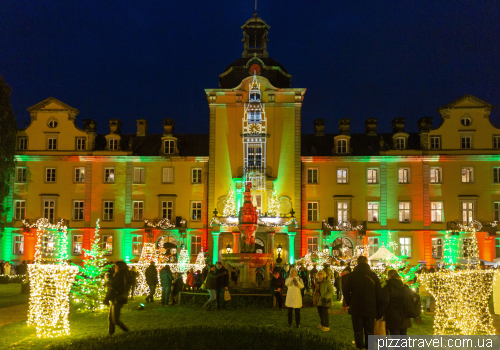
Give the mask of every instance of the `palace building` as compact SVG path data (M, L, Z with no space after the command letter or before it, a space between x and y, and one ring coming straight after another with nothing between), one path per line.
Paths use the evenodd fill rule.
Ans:
M442 259L446 232L451 231L457 236L462 257L466 258L471 233L460 227L475 224L481 260L500 261L500 239L496 234L496 224L500 219L500 130L489 121L492 105L468 94L438 109L442 118L439 128L432 128L432 118L420 118L417 133L407 133L404 117L392 119L392 133L378 133L376 118L365 119L365 134L350 133L350 119L331 120L315 119L313 135L301 134L301 109L307 89L291 87L291 76L282 65L269 57L267 46L269 26L256 14L243 25L244 53L219 75L219 88L205 89L209 109L210 135L175 133L175 119L163 119L163 134L148 134L148 120L138 119L136 134L121 134L121 120L109 119L109 134L97 134L95 120L83 120L83 129L76 126L79 110L51 97L28 108L32 123L17 133L17 163L8 202L13 204L5 219L6 227L0 242L0 260L19 261L34 259L36 230L28 228L41 217L55 223L64 218L70 237L70 260L81 263L83 249L89 249L98 219L103 242L110 260L138 261L144 241L158 242L162 237L179 248L185 246L194 260L202 248L207 249L215 262L228 250L238 253L241 240L235 215L228 215L228 192L234 193L233 211L242 206L245 181L252 182L252 198L261 215L256 236L257 251L271 254L290 264L310 251L330 249L341 244L352 255L356 246L367 245L371 255L383 245L396 244L398 252L408 254L413 264L421 260L434 265ZM338 134L324 134L325 122L339 124Z

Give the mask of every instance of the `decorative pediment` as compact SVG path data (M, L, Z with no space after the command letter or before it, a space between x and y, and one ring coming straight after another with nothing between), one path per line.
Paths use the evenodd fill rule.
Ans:
M465 108L469 109L472 108L481 108L492 109L494 106L478 98L471 95L466 95L446 105L439 108L438 111L440 112L444 110L452 109Z
M264 91L267 90L271 90L278 91L279 89L272 85L268 79L264 77L260 76L256 76L257 82L265 87ZM244 91L249 84L251 85L254 78L253 76L246 77L248 78L243 79L241 83L235 88L232 90L237 90Z
M26 109L30 112L30 113L35 111L48 110L46 111L53 110L67 110L75 114L75 115L81 113L77 109L72 107L53 97L50 97Z

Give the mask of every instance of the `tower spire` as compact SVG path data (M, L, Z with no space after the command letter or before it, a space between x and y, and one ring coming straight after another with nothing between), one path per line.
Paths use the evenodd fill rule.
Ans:
M244 51L242 55L243 58L250 58L255 56L261 58L268 58L268 53L266 49L268 39L267 38L268 31L270 28L265 21L258 17L257 12L257 0L255 3L255 12L252 18L246 21L246 23L242 26L244 38L242 40L244 44Z

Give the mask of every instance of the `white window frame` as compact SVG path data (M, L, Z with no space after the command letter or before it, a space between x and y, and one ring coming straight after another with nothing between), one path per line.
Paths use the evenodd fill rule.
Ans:
M406 139L403 137L396 137L395 140L395 148L398 150L404 150L406 147Z
M461 149L472 149L472 136L468 136L464 135L462 137L461 135L460 141L461 143L460 142Z
M379 183L378 174L379 169L377 168L368 168L367 171L367 183L370 184L377 184Z
M73 200L73 220L77 221L81 221L84 220L84 209L85 205L84 200Z
M307 248L308 252L315 252L319 251L318 237L307 237Z
M56 168L46 168L45 171L45 183L56 183L57 177L57 172Z
M343 221L348 222L346 221L350 221L350 214L349 201L336 201L336 207L337 221L339 224Z
M174 154L175 152L175 140L164 140L163 145L164 154Z
M338 139L336 142L336 146L337 154L347 154L348 152L348 140L346 139Z
M318 222L319 220L319 202L307 202L307 222Z
M79 151L85 151L86 149L86 138L84 137L77 137L76 140L76 150Z
M318 168L308 168L307 171L307 183L310 184L318 184L319 182L319 173Z
M172 222L173 220L173 214L174 204L173 200L162 200L161 203L161 217L164 218L165 218Z
M54 223L56 219L56 201L53 199L44 199L43 202L43 218L46 218L50 223Z
M191 222L192 221L197 221L197 222L202 220L202 210L203 208L202 201L191 201L190 208L191 208L190 213Z
M258 213L262 213L263 211L263 198L262 193L256 193L252 194L252 203L256 208L258 211Z
M114 201L105 200L104 202L103 200L103 221L113 221L114 219Z
M399 201L398 204L398 218L400 223L407 223L411 222L411 202L409 201Z
M367 221L370 222L379 222L379 202L368 202L367 205ZM374 217L376 217L375 221L374 218Z
M15 200L15 210L14 215L15 213L14 219L17 220L21 220L25 219L26 215L26 200Z
M74 170L74 182L77 183L84 183L85 181L85 167L75 167Z
M337 168L337 184L348 184L349 182L349 172L348 168Z
M167 184L173 184L174 182L174 167L164 167L162 170L162 183Z
M412 257L412 237L399 237L398 241L399 241L400 256L401 255L407 255L409 259L410 258Z
M474 220L475 216L476 205L475 201L467 200L462 200L460 203L461 214L461 218L464 223L468 223L473 220Z
M202 183L202 179L203 169L201 168L192 168L191 171L191 180L192 184L200 184Z
M441 148L441 136L430 136L430 147L428 147L432 150L440 150Z
M494 214L494 221L500 222L500 202L495 201L493 204Z
M143 236L141 235L132 235L132 255L136 256L140 256L142 254L143 244Z
M106 183L115 183L116 177L115 178L116 173L115 171L115 167L104 167L104 171L103 182Z
M24 235L15 234L13 237L13 254L18 255L23 255L24 253Z
M493 135L493 149L500 149L500 135Z
M434 237L432 238L431 239L431 245L432 249L431 250L432 258L437 259L442 259L443 255L443 239L439 237Z
M431 204L431 222L434 223L441 223L443 222L444 210L443 202L441 201L432 201Z
M26 183L27 181L27 167L16 167L16 175L15 182L20 183Z
M26 137L19 137L18 140L18 149L19 151L23 151L28 149L28 138Z
M108 235L110 234L106 235L103 235L102 238L102 248L107 250L107 252L102 255L109 256L113 255L114 245L114 239L113 235ZM109 238L111 238L111 242L109 242Z
M411 169L408 167L401 167L399 168L398 169L398 183L401 184L410 184Z
M469 167L462 167L461 170L461 182L464 183L474 183L474 167Z
M379 241L379 237L368 237L368 252L369 256L370 256L376 253L380 247Z
M72 237L71 249L72 255L78 256L83 254L83 235L77 234L73 234Z
M119 143L119 139L115 138L110 138L108 141L108 150L113 151L117 151L118 149Z
M58 148L57 149L58 138L56 137L51 137L47 138L47 150L57 150Z
M144 184L145 182L145 168L143 167L134 167L134 171L133 182L135 184Z
M145 205L144 201L133 201L133 220L136 221L140 221L144 220L144 209Z
M500 167L493 167L493 183L498 184L500 184Z
M194 235L190 237L191 239L191 255L193 256L197 256L201 251L202 241L202 237L198 235Z
M440 167L430 167L430 183L433 184L442 184L442 168Z

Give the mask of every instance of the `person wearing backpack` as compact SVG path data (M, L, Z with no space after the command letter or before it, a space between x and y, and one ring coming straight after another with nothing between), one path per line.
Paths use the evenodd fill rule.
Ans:
M413 293L402 281L400 276L396 270L389 270L387 276L386 284L382 290L382 308L385 319L387 332L391 335L407 335L407 329L412 327L411 319L405 316L405 298L407 297L407 293Z
M115 326L117 325L124 331L128 332L129 330L127 326L120 320L120 315L122 307L128 302L128 297L132 283L132 277L127 265L124 261L115 261L114 275L110 278L108 296L110 308L108 318L108 330L110 335L115 334Z

